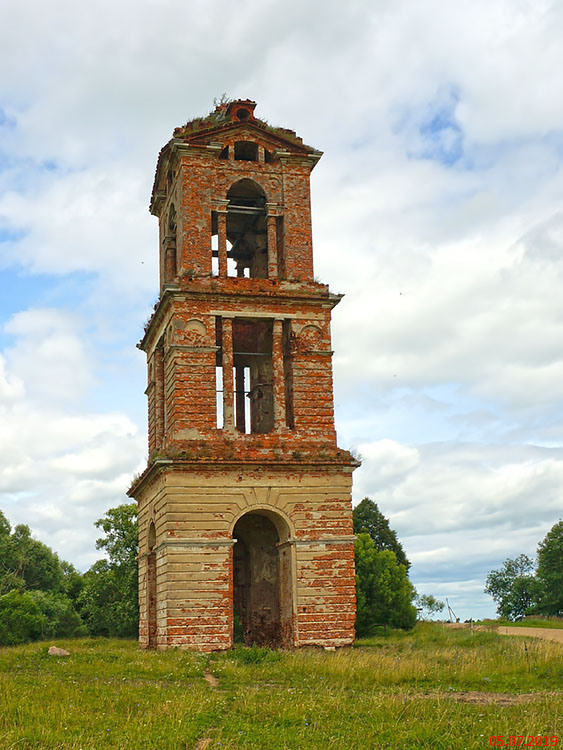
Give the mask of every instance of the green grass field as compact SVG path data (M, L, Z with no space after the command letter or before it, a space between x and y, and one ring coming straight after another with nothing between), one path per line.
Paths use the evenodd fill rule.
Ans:
M562 708L563 646L553 642L498 636L494 633L447 629L438 624L421 623L410 633L392 632L361 641L353 648L331 652L313 649L285 652L238 648L230 652L208 655L182 651L142 652L133 641L86 639L55 642L71 651L71 657L49 657L47 642L0 649L0 748L4 750L38 748L85 750L117 749L172 750L215 748L339 748L488 748L490 735L518 736L557 736L563 746Z

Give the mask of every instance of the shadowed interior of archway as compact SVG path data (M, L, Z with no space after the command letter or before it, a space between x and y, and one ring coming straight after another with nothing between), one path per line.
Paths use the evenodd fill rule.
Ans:
M234 527L233 536L236 541L233 552L234 600L234 609L240 618L245 646L254 644L272 647L287 645L291 635L291 575L289 550L280 548L280 535L276 526L267 516L257 512L250 512L241 517Z

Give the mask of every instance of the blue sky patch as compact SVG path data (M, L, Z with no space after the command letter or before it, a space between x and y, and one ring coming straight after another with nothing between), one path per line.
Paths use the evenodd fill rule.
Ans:
M5 243L13 243L21 241L25 237L26 233L24 230L18 229L19 230L14 229L0 228L0 244Z
M0 269L0 287L2 291L0 298L0 347L5 345L7 337L2 332L2 326L17 312L33 307L54 307L74 310L78 308L94 278L95 274L83 272L74 272L63 277L47 274L28 274L12 269Z
M406 139L406 151L409 158L434 160L448 166L457 165L464 155L464 136L463 131L456 117L456 111L460 98L458 86L450 85L439 90L435 98L425 105L414 108L405 107L399 115L395 131Z
M453 110L445 108L434 113L431 118L421 124L419 130L423 140L423 146L420 153L422 157L439 161L447 165L455 164L463 155L463 134L460 126L456 123Z
M0 107L0 127L10 129L15 129L17 123L16 119L6 114L5 110Z

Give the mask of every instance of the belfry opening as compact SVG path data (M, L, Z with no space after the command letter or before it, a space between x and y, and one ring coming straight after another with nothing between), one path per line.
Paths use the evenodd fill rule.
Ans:
M337 445L333 405L331 313L342 297L314 278L310 204L310 174L322 155L289 129L272 127L254 115L256 104L250 100L223 102L207 117L194 119L177 128L159 154L150 209L159 222L160 294L139 346L147 354L147 382L149 455L146 469L129 490L139 508L139 640L142 648L181 648L208 651L231 648L237 632L246 645L290 648L312 645L331 647L349 645L354 639L355 593L351 492L352 474L359 462Z

